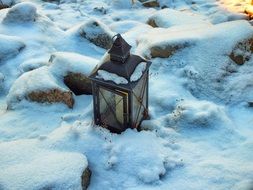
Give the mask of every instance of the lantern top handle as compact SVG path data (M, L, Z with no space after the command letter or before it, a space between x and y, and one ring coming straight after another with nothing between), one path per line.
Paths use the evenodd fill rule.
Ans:
M120 37L122 36L118 33L119 34L114 35L112 38L113 41L115 41L115 37Z
M114 35L112 38L112 40L115 46L120 47L123 45L118 41L117 43L116 39L119 39L123 37L118 33L119 34Z

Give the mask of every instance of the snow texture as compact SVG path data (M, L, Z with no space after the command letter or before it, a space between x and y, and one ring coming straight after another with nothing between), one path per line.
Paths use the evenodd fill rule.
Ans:
M81 189L81 173L87 165L88 159L92 175L89 190L110 189L145 189L164 190L168 189L191 190L248 190L253 188L252 174L253 170L252 109L247 102L253 101L253 83L252 79L253 61L252 54L245 52L248 58L243 65L237 65L229 56L238 44L253 38L253 27L247 20L248 16L243 13L248 2L241 0L236 1L220 0L197 0L193 1L185 0L176 1L168 0L159 0L160 5L171 9L146 8L137 2L133 5L129 0L74 1L47 2L38 0L32 5L28 2L18 4L9 9L0 9L0 63L0 146L0 189ZM181 49L177 49L167 58L152 58L149 80L149 110L150 120L143 121L140 132L130 129L120 134L113 134L103 128L94 125L93 116L93 98L89 95L75 96L75 105L71 111L61 104L44 105L22 101L26 94L32 90L54 88L69 90L62 81L63 76L70 71L88 73L92 72L93 66L101 64L101 59L108 59L107 50L100 47L83 35L86 31L91 36L96 38L95 34L109 34L101 37L103 45L107 45L112 34L120 32L124 38L132 47L132 53L149 56L153 47L166 48L180 45ZM163 28L154 28L146 23L150 17L155 17ZM19 109L8 110L8 102L15 104L20 101L25 105ZM14 15L15 20L7 23L3 22L15 7L19 7ZM97 26L92 24L96 20ZM89 27L85 23L91 23Z

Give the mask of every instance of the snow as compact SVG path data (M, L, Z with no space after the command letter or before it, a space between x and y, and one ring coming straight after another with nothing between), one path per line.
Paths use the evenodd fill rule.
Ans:
M88 163L92 175L89 189L146 189L233 190L252 188L253 159L252 120L253 111L247 102L253 100L252 74L253 64L252 54L245 52L249 58L243 65L236 65L228 56L239 43L252 38L253 34L252 28L243 12L247 2L242 0L235 1L219 0L172 1L168 0L159 0L161 6L166 5L170 9L146 8L137 3L132 5L131 1L122 0L116 1L103 0L99 1L84 1L52 3L41 1L33 1L31 6L17 5L23 10L29 7L36 10L35 22L31 16L31 21L20 22L22 18L13 20L12 24L0 23L0 74L0 189L81 189L81 174ZM99 47L81 36L79 32L89 32L90 36L101 31L110 35L119 31L132 47L132 53L149 56L151 47L166 47L170 45L188 44L168 58L152 58L149 80L149 110L150 120L143 121L140 132L130 129L120 134L112 134L107 130L93 124L93 99L91 95L74 96L75 104L72 110L61 104L43 105L22 100L30 90L57 88L68 91L61 78L69 71L78 72L88 75L101 60L108 58L107 50ZM151 16L157 16L164 28L153 28L146 23ZM6 107L10 102L14 105L21 100L23 106L18 109L10 110ZM11 9L0 9L0 22L6 17ZM87 27L87 23L96 20L99 24L98 28ZM117 82L128 82L115 76ZM141 67L133 78L140 75ZM112 77L113 75L106 73L104 77ZM27 15L25 10L21 15Z
M101 79L102 79L106 81L111 81L117 84L128 84L128 80L123 77L120 76L114 73L110 73L106 71L102 70L98 70L97 73L99 74L95 77Z
M146 69L147 62L146 64L146 62L142 62L140 63L139 63L132 74L130 78L131 83L132 82L136 81L140 79L143 73Z

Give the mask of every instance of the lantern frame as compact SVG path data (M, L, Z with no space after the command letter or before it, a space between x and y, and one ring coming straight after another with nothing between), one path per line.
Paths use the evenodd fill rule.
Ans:
M127 47L126 55L120 55L128 57L123 57L122 62L115 61L112 57L106 61L96 68L89 78L91 79L93 96L93 104L94 120L96 125L99 125L108 129L112 132L120 133L128 128L136 128L138 129L143 119L148 119L148 114L149 78L149 68L152 63L139 56L128 53L131 51L127 49L132 46L123 43L122 47ZM126 84L117 84L111 80L105 80L99 76L98 71L101 70L108 72L110 74L115 74L126 79L129 82ZM131 82L130 78L139 64L145 61L145 68L142 72L142 74L138 80ZM118 110L122 110L124 121L121 125L110 125L115 122L111 119L112 115L116 118L112 118L116 121L118 119L117 115L122 116L120 111ZM116 100L118 97L122 97L123 103L123 108L119 107ZM135 94L138 85L145 90L140 90L140 94ZM118 40L120 37L120 42L127 43L120 35L117 35ZM113 45L109 52L113 52L111 51L116 47ZM108 97L104 97L103 93L107 93ZM146 98L145 102L142 101L145 96ZM115 51L111 55L115 56ZM108 118L105 116L108 112ZM107 91L101 91L101 89L105 90ZM114 100L109 100L111 98ZM121 121L123 119L120 117ZM142 110L144 110L142 114Z

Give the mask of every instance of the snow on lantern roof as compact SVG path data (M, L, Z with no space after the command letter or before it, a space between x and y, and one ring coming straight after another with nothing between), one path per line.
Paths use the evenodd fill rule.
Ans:
M114 55L117 56L121 56L123 52L122 47L123 46L127 47L128 54L126 60L123 62L119 63L119 62L112 59L111 60L112 54L109 55L111 59L105 59L94 71L91 75L90 78L95 81L100 82L106 83L109 85L114 85L116 84L121 86L126 89L131 89L136 85L138 81L144 73L144 72L148 70L151 64L151 62L146 60L143 58L137 55L131 54L130 53L131 46L122 38L120 34L119 35L118 33L117 38L114 42L112 47L109 51L108 53L111 52L117 52L121 55ZM118 46L119 50L116 49Z

